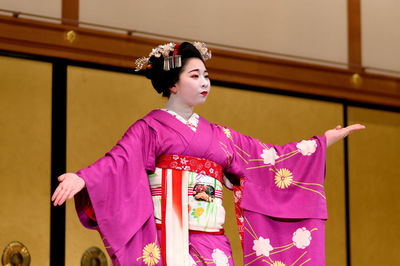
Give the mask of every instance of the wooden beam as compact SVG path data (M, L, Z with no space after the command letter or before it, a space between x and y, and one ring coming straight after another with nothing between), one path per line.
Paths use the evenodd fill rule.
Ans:
M78 26L79 24L79 0L62 0L62 23L66 25Z
M358 103L363 103L391 107L400 108L400 78L374 74L362 73L355 79L353 70L337 68L247 54L218 49L212 49L214 58L207 63L211 79L217 81L247 85L259 86L266 89L270 88L278 90L321 96ZM4 16L0 16L0 50L10 51L80 61L134 69L134 60L148 54L150 50L159 44L170 40L159 40L82 28L78 27ZM68 33L75 37L70 39Z
M363 71L362 66L362 61L361 26L361 0L347 0L348 14L348 59L349 69L355 72L360 73Z

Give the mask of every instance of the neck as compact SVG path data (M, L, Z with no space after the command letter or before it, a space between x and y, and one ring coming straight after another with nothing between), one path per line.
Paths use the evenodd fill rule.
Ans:
M193 113L193 106L189 106L180 102L177 99L173 94L171 94L165 107L167 109L175 112L184 118L184 119L189 120Z

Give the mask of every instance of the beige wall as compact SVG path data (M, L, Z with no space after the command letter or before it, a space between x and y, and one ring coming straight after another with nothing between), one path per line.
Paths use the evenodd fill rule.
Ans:
M37 0L31 1L33 0L1 0L0 5L0 9L4 9L8 10L17 11L33 14L37 15L46 16L57 18L61 18L61 8L62 0Z
M325 1L311 0L283 0L279 1L269 0L253 0L249 1L229 0L221 0L187 1L181 0L159 1L141 1L119 0L111 2L104 0L88 0L80 2L80 17L82 21L143 31L203 41L273 52L335 61L345 63L347 62L347 21L346 0L329 0Z
M81 21L86 22L178 37L226 45L230 45L288 55L299 56L332 61L346 64L348 60L347 0L279 0L253 0L249 1L229 0L205 0L200 2L179 0L161 1L142 1L120 0L111 1L101 0L80 0L79 17ZM400 72L400 36L398 32L400 3L396 0L362 0L361 6L362 62L368 71L380 72L369 68L379 68ZM59 18L61 18L61 1L45 0L37 0L33 2L28 0L2 0L0 8ZM389 71L389 75L400 75Z
M361 5L362 33L362 57L363 63L367 68L370 67L394 70L400 72L400 35L399 31L400 19L398 12L400 9L400 2L397 0L382 0L378 1L372 0L364 0Z
M50 168L51 122L51 64L41 62L18 59L7 57L0 57L0 186L1 190L0 197L0 250L3 251L7 244L13 241L19 241L26 246L32 257L31 266L49 265L50 245Z

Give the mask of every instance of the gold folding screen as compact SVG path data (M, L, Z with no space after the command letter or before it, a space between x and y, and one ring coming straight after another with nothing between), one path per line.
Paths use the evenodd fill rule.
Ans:
M4 249L9 242L16 240L26 245L32 256L31 265L49 265L50 239L50 211L51 87L52 67L50 63L6 57L0 57L0 120L2 153L0 159L0 187L4 189L0 195L0 250ZM400 236L396 226L399 219L400 204L396 197L399 184L398 157L395 152L399 149L400 113L363 108L348 107L348 123L366 123L367 130L351 135L348 141L349 153L351 263L356 266L370 264L383 265L399 263L396 251L399 247L397 240ZM111 148L133 122L152 109L162 107L166 101L156 94L149 81L141 76L88 68L69 66L67 74L67 123L67 171L75 171L93 162ZM321 135L327 129L343 123L342 104L217 86L212 86L212 92L206 104L195 110L209 121L228 126L240 132L274 144L281 144L306 138L316 134ZM346 265L346 249L344 161L343 141L328 149L326 186L329 216L326 239L327 265ZM96 232L84 229L78 221L72 201L67 203L66 230L66 265L79 265L81 257L88 248L97 246L105 250ZM226 231L234 250L235 261L240 265L241 253L237 235L231 195L229 191L225 195L227 213Z
M31 265L49 265L50 243L50 185L51 119L51 64L42 62L19 59L8 57L0 57L0 144L1 148L0 157L0 249L2 253L9 242L18 241L25 245L31 256Z
M398 153L400 146L400 114L391 112L374 110L365 108L353 108L348 111L350 123L362 123L367 126L367 130L355 136L350 136L349 143L349 152L350 208L351 249L352 255L351 260L352 266L367 265L400 265L400 260L398 253L400 246L399 242L400 236L399 224L400 216L400 202L398 197L400 185L400 161Z

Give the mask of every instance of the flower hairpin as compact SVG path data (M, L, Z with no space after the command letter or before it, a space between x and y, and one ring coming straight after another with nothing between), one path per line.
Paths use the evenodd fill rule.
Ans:
M211 59L211 51L209 50L204 42L195 42L194 41L193 46L195 46L200 53L204 61Z
M170 52L175 50L176 44L174 43L166 43L168 44L160 45L154 49L153 48L148 57L144 57L138 58L135 62L136 67L135 71L138 71L152 68L152 64L149 60L152 55L158 58L162 56L164 59L164 64L163 68L166 72L171 69L181 67L181 56L177 55L169 56ZM194 42L193 45L200 53L204 61L205 61L211 58L211 51L209 50L204 42Z

